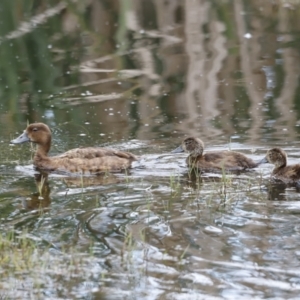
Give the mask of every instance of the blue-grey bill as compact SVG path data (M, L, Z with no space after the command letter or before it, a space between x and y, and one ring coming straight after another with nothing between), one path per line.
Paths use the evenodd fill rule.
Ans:
M269 162L265 156L263 159L257 162L258 165L266 163L270 163Z
M170 152L173 153L180 153L184 152L184 151L182 147L183 146L180 146L178 147L172 151Z
M21 144L19 143L29 142L30 140L27 134L26 133L25 131L23 134L22 134L18 137L17 138L10 141L11 144Z

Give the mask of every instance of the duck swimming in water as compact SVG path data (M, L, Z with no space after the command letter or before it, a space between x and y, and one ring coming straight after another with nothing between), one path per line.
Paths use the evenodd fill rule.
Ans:
M300 164L289 165L288 167L287 162L287 156L286 152L279 148L273 148L268 150L265 157L261 162L262 163L270 163L274 165L275 166L271 174L271 175L274 179L279 180L286 184L299 184L300 182Z
M172 151L172 153L186 152L190 154L189 155L186 160L187 164L190 168L195 168L201 170L201 171L212 172L225 170L230 171L240 171L254 168L258 166L261 162L257 163L243 154L238 152L232 151L213 151L203 154L204 150L204 143L198 138L193 137L189 137L184 139L182 143L179 147Z
M48 171L53 171L70 173L89 174L100 174L108 171L115 172L126 169L131 167L131 163L139 158L133 154L108 148L92 147L72 149L60 155L49 157L48 155L51 145L51 132L48 126L43 123L33 123L28 125L24 132L18 137L10 142L12 144L18 144L26 142L32 142L37 144L37 149L34 155L33 162L34 166L38 169Z

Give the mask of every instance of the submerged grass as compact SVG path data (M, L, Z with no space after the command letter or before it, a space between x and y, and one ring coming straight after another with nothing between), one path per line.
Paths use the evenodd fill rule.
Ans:
M236 205L240 201L247 197L251 198L254 191L257 195L262 195L262 200L264 197L260 187L263 185L263 179L261 174L257 177L250 177L246 176L242 178L233 173L223 170L221 174L218 174L214 177L202 177L198 175L188 176L191 182L190 186L194 191L198 191L198 194L195 194L195 198L197 201L197 203L205 203L205 206L210 208L216 211L231 209L232 205ZM207 186L204 190L203 186Z
M1 275L0 290L0 299L17 299L32 298L43 295L56 293L62 286L64 290L64 297L71 297L71 288L77 285L81 282L86 281L96 275L101 278L103 270L99 267L99 261L90 253L84 255L78 252L74 249L62 250L60 251L39 246L39 241L35 241L27 232L19 233L11 232L0 236L0 263L1 267L0 271ZM66 290L69 285L70 291ZM92 291L85 291L86 294Z
M32 265L32 255L35 248L33 243L28 239L23 236L19 238L16 238L13 232L12 232L0 237L0 263L2 267L2 276L3 278L6 272L18 272L22 270L26 270L31 269Z
M176 177L176 175L171 175L170 178L170 188L173 195L177 195L178 194L181 187L180 177L179 173Z

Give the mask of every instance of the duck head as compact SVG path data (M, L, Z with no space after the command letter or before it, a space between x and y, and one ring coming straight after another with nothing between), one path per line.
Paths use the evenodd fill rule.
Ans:
M279 148L272 148L267 151L265 158L262 159L259 163L259 164L266 163L270 163L276 166L274 167L276 168L285 167L287 163L287 156L286 152Z
M51 141L51 132L49 128L46 124L42 123L33 123L27 126L27 127L21 135L15 139L11 140L10 143L13 144L19 144L27 142L32 142L37 144L43 151L47 153L50 149Z
M185 139L184 139L181 145L177 148L172 151L172 153L175 153L186 152L190 154L190 156L195 157L201 156L203 153L204 147L204 143L199 138L189 137Z

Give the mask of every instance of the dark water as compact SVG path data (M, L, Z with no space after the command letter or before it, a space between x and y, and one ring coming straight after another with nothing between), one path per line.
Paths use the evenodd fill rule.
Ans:
M16 236L24 236L35 245L23 268L13 255L7 263L2 254L0 294L9 299L280 299L298 299L300 292L300 273L299 268L300 244L299 189L270 182L271 165L264 165L253 171L237 175L205 174L199 178L190 175L185 165L185 155L176 155L169 153L188 135L198 136L205 142L207 150L224 149L239 150L255 160L261 159L269 147L282 147L288 154L289 163L299 163L299 137L300 3L296 1L97 1L64 3L56 1L7 1L0 3L0 124L0 226L3 237L13 231ZM12 146L8 142L22 132L28 123L37 121L46 122L53 131L52 155L80 146L108 146L142 155L129 172L84 178L50 175L45 181L32 169L30 145Z

